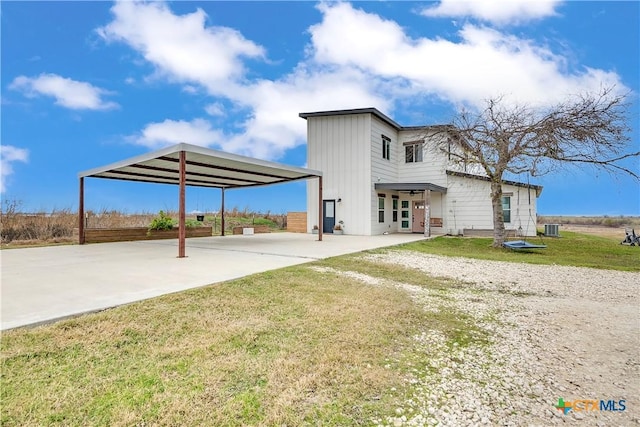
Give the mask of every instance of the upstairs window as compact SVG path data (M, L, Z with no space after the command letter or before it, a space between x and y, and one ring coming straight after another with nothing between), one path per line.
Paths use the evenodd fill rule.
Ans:
M381 135L382 141L382 158L388 160L390 160L391 141L390 138L384 135Z
M423 162L423 142L410 142L405 144L405 162L408 163Z

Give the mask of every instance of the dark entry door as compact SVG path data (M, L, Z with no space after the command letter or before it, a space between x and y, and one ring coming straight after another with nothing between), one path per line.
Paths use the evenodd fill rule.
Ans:
M335 225L335 200L323 200L323 233L333 233L333 228Z

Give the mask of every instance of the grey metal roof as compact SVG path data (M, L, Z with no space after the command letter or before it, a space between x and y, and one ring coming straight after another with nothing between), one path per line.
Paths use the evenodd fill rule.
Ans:
M341 110L321 111L317 112L299 113L299 117L306 119L310 117L322 117L359 114L371 114L393 127L399 131L422 131L426 129L435 129L440 130L441 128L444 130L448 129L451 125L433 125L411 126L402 126L389 117L373 107L369 107L367 108L349 109Z
M299 117L306 119L310 117L338 116L339 115L367 114L372 114L395 128L399 130L404 128L387 116L375 108L371 107L369 108L350 109L342 110L322 111L318 112L302 113L299 114Z
M88 177L179 185L179 160L180 152L184 151L186 155L186 186L222 188L235 188L267 185L322 176L321 171L291 166L287 165L224 152L184 143L176 145L152 152L79 173L78 177Z
M377 190L407 191L418 191L429 190L438 192L442 193L446 193L447 189L444 187L429 183L375 183L374 187Z

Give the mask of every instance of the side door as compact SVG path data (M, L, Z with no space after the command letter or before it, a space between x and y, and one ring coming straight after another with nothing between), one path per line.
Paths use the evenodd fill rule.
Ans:
M333 229L335 225L335 200L323 200L323 233L333 233Z

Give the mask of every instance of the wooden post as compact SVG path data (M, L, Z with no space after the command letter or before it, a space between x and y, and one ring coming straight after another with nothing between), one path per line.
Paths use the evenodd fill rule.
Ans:
M226 188L222 187L221 200L221 236L225 236L225 213L224 215L225 209L225 189Z
M79 201L78 218L78 222L79 244L81 245L85 244L85 227L84 196L84 177L79 177Z
M180 151L179 164L179 228L178 235L179 243L178 241L179 251L178 258L185 258L185 242L186 238L185 217L185 209L186 211L185 202L186 166L186 155L185 151Z
M320 176L318 177L319 181L319 193L318 191L319 197L318 201L319 205L318 206L319 218L318 225L319 223L318 241L322 241L323 235L323 178L324 177Z

